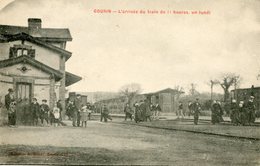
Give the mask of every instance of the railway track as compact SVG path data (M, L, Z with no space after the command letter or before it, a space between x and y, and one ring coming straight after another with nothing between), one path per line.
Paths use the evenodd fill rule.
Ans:
M233 135L222 133L218 133L206 131L201 131L195 130L185 129L170 127L156 126L152 126L148 124L140 123L135 123L119 122L115 122L113 121L112 123L127 125L130 125L143 127L156 129L160 129L172 131L177 131L193 133L207 135L223 137L228 138L243 140L256 141L260 141L260 138L256 137L252 137L242 136ZM210 121L208 120L200 120L199 123L208 123L209 125ZM184 121L194 121L191 119L187 119Z

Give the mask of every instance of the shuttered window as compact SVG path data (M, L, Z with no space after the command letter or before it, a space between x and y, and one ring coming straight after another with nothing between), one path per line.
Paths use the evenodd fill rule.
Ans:
M30 56L31 58L35 58L35 49L20 48L18 47L10 47L9 54L9 58L13 58L18 57L24 55Z

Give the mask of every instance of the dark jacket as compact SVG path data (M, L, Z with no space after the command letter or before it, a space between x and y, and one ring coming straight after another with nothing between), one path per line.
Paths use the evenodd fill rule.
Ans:
M11 103L13 99L9 93L6 95L5 96L5 106L7 109L8 111L10 107L10 103Z
M38 102L34 103L36 104L32 103L31 104L30 109L34 118L38 118L40 115L40 106Z

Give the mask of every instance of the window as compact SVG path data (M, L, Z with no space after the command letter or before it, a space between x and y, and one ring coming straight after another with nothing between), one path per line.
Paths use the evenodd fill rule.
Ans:
M28 50L26 49L24 49L22 54L24 55L28 55Z
M17 56L21 56L22 54L22 49L17 49Z
M27 46L21 45L15 45L14 47L10 47L9 56L9 58L13 58L18 57L24 55L30 56L31 58L35 58L35 49L30 49L32 48Z

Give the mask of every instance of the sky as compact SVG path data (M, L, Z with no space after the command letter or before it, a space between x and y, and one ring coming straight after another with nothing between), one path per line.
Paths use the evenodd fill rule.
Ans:
M0 0L0 24L27 26L27 18L42 18L42 27L51 28L69 28L74 41L67 43L67 49L73 53L71 58L66 63L66 70L83 77L83 80L69 87L69 91L118 91L122 85L133 83L138 83L142 86L143 92L151 92L170 87L182 86L187 93L191 83L195 83L199 92L210 92L209 80L218 78L224 73L236 73L242 77L241 88L251 87L251 85L260 86L260 80L257 80L257 76L260 72L260 12L260 0L192 0L188 1L176 0L104 0L36 0ZM148 14L146 10L169 11L210 11L208 15L194 14ZM147 14L116 13L95 13L94 9L119 10L144 10ZM217 86L214 91L222 92L221 88Z

